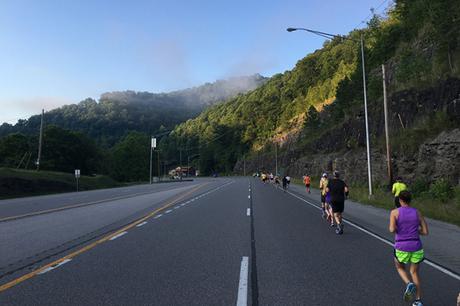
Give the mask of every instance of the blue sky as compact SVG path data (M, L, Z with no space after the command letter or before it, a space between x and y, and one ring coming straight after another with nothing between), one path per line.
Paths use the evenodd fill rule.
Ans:
M285 29L290 26L307 27L333 33L345 34L356 27L364 27L361 23L370 13L370 8L375 8L382 4L382 0L239 1L134 0L130 1L76 0L38 0L34 1L2 0L0 4L0 103L1 107L0 122L13 122L39 112L41 108L48 110L64 104L76 103L87 97L98 98L103 92L128 89L140 91L164 92L198 85L227 77L257 73L267 76L293 68L296 62L307 54L322 46L324 39L304 32L287 33Z

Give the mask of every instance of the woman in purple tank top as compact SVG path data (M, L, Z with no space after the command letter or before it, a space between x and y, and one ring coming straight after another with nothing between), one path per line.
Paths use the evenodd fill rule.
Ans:
M406 285L403 297L405 301L411 301L415 293L415 300L412 305L415 306L422 306L421 295L420 278L418 272L418 267L424 258L424 253L419 235L428 235L428 227L421 213L415 208L410 206L411 199L411 195L409 191L402 191L399 195L399 200L401 207L391 210L389 231L395 234L394 255L396 268L400 276ZM410 277L406 270L406 264L410 264Z

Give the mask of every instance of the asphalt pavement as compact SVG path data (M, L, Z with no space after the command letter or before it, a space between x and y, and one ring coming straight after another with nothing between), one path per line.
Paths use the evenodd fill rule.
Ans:
M17 219L0 223L1 261L5 255L7 264L25 256L23 268L18 265L5 268L0 279L0 305L336 305L405 305L402 301L403 285L394 268L391 246L352 226L346 226L344 235L338 236L320 216L317 209L296 196L252 178L197 179L194 184L177 186L123 199L109 200L96 204ZM460 281L431 266L421 265L425 305L454 305L460 288ZM75 242L37 257L27 266L27 256L38 249L52 248L56 244L66 243L67 238ZM23 241L22 245L14 245L15 241ZM4 248L4 242L9 242L8 248ZM56 236L60 237L57 242L52 239Z

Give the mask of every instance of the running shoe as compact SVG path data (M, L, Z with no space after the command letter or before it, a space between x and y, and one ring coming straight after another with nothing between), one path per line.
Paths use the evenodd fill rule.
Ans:
M343 225L341 224L337 224L336 234L341 235L343 234Z
M408 302L413 299L413 297L416 291L416 285L414 283L410 282L409 282L406 287L403 297L404 301Z
M422 302L420 301L422 300L415 300L412 305L413 306L423 306Z
M331 227L335 227L335 224L333 223L330 224Z

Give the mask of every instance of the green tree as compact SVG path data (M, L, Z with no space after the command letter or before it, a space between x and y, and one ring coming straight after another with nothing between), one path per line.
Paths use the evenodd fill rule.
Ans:
M6 167L17 167L25 154L30 152L31 148L30 141L28 137L20 133L14 133L6 136L0 139L0 165Z
M149 179L149 161L150 137L145 134L138 132L130 132L119 142L115 145L111 151L112 153L111 164L109 173L114 178L120 181L145 181Z

